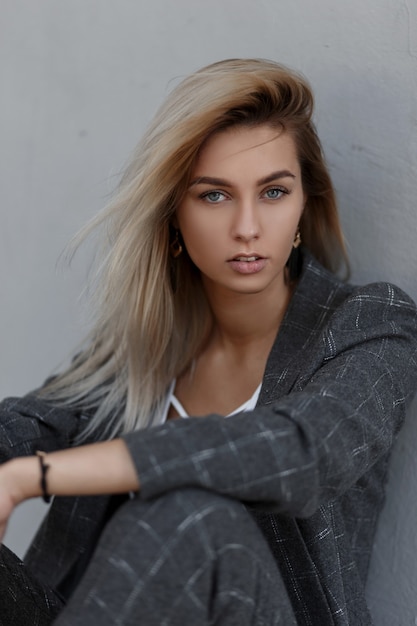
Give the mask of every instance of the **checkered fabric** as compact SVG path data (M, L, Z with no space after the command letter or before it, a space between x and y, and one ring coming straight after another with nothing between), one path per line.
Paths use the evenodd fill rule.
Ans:
M364 599L364 587L377 518L383 502L388 456L408 404L417 387L417 316L415 304L399 289L384 282L357 288L340 282L304 251L303 272L268 360L256 410L227 419L214 415L199 419L177 420L143 431L131 432L124 437L136 466L142 487L138 500L146 504L172 493L188 489L202 490L243 502L265 537L278 567L277 580L282 578L298 624L318 626L365 625L371 623ZM68 594L79 581L80 567L106 518L108 498L57 498L25 559L39 580ZM24 398L5 400L0 406L0 460L31 453L38 448L50 450L67 446L85 423L86 416L50 407L33 394Z
M206 490L190 488L170 491L156 499L146 502L137 497L125 503L114 515L101 536L98 547L82 581L55 622L56 626L84 626L92 624L134 626L138 624L149 626L177 626L214 624L218 626L296 626L296 620L286 589L267 544L252 517L239 501Z
M64 605L63 599L52 589L38 581L36 577L22 561L5 546L0 545L0 626L48 626Z

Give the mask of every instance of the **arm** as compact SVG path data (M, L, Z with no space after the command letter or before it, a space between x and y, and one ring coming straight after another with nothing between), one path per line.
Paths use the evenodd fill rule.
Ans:
M395 436L403 421L407 404L417 387L417 324L416 307L406 296L389 285L373 285L354 292L337 310L309 350L300 366L300 375L291 393L271 404L229 419L213 416L201 419L178 420L143 432L133 432L124 436L132 455L141 483L141 498L153 498L171 489L194 486L210 489L244 501L265 503L277 512L300 517L311 515L320 504L340 496L390 450Z
M45 462L49 467L47 474L48 493L61 496L76 495L94 495L122 493L139 490L139 482L131 457L125 444L120 438L112 441L88 445L59 452L53 452L45 456ZM24 500L42 495L40 483L40 467L39 458L35 456L12 459L0 467L0 542L3 537L8 519L15 506Z

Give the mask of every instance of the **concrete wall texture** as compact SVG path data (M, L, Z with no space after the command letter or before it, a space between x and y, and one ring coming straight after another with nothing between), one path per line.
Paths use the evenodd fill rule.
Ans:
M416 194L417 188L417 0L210 0L168 0L103 2L99 0L0 0L0 82L1 86L0 237L0 396L21 394L37 385L64 359L84 333L89 322L79 298L89 263L89 249L77 256L69 272L56 264L68 240L105 202L126 159L160 101L179 77L209 62L228 57L253 56L273 58L302 71L310 79L317 96L316 120L336 187L356 283L388 278L417 298ZM398 441L392 460L387 502L379 527L367 589L369 603L377 626L417 625L417 454L416 405ZM29 502L16 512L5 542L22 555L45 505Z

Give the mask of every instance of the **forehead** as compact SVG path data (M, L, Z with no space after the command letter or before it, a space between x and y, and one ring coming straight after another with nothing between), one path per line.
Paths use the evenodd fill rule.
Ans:
M221 172L225 169L244 166L260 168L271 167L280 169L287 168L298 169L298 160L295 143L291 135L284 130L267 125L260 125L255 127L237 126L213 134L203 145L198 156L193 169L193 175L207 174L207 170Z

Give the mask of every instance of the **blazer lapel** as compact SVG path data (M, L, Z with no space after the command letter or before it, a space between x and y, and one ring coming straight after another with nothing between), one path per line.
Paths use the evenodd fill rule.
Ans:
M319 264L305 248L303 254L303 267L301 276L281 325L267 362L261 390L258 400L258 405L270 404L291 391L302 369L304 376L308 369L305 361L310 360L314 363L320 352L311 348L312 343L318 339L318 329L323 327L335 307L339 305L341 300L345 298L347 292L343 283Z

